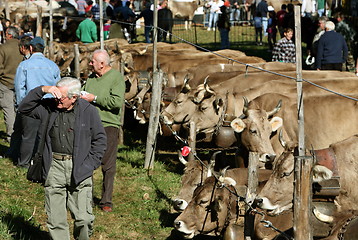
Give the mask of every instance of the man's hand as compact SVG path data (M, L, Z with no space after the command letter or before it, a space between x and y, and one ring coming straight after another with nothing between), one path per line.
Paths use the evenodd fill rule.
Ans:
M61 99L62 95L61 91L55 86L42 86L42 90L44 93L48 93L52 94L55 98L60 99Z
M89 93L82 95L81 93L81 98L89 102L93 102L95 99L95 95L90 93Z

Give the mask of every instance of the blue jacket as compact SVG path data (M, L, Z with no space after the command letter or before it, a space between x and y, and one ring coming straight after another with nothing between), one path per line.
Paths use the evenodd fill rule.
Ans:
M73 158L73 168L72 177L76 185L92 175L94 170L101 165L101 160L105 151L107 142L106 138L106 134L101 122L97 109L88 102L82 99L78 99L75 108L76 119L75 120L74 135ZM29 92L29 93L22 101L18 109L20 113L35 118L40 119L43 125L50 113L50 117L47 130L43 155L44 165L43 171L44 181L45 181L52 162L52 154L51 139L49 135L49 132L53 125L58 114L54 99L42 99L44 95L40 86ZM50 111L47 110L48 107Z
M348 56L348 48L345 40L342 35L334 31L328 31L323 34L319 40L316 58L316 66L319 70L320 69L322 64L335 63L341 63L345 62Z
M37 52L32 54L30 58L20 63L17 69L14 82L15 86L16 100L17 105L19 105L24 97L29 93L29 91L39 86L54 86L60 79L60 70L56 64L52 61L47 58L40 52Z

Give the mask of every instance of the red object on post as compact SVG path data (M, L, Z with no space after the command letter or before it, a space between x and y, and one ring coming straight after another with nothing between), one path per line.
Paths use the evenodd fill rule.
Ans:
M191 148L187 146L183 146L185 147L181 148L181 152L182 156L186 157L187 156L188 156L191 151Z

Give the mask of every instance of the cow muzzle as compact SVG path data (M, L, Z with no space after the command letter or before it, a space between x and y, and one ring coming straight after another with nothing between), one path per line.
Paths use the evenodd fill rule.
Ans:
M259 159L260 161L265 163L272 162L273 162L276 156L276 154L271 154L265 153L261 155Z
M175 220L174 222L174 226L176 230L182 234L183 238L188 239L192 239L195 235L195 231L191 230L188 229L184 221L179 220Z
M187 201L186 201L182 199L174 199L173 202L173 207L176 211L181 212L185 210L185 209L188 205Z

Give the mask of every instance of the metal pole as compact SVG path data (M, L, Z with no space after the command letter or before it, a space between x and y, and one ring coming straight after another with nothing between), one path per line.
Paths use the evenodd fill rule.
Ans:
M35 36L42 37L42 7L38 6L37 7L37 27Z
M189 153L188 160L189 161L195 160L194 155L193 153L196 152L196 126L195 122L190 122L190 132L189 141L189 145L191 149L191 152Z
M302 58L301 35L301 23L300 6L294 6L295 24L295 34L296 56L296 66L297 88L298 125L298 157L295 158L294 205L293 209L294 211L294 224L293 222L294 236L294 240L309 240L313 239L310 221L311 209L311 192L310 173L311 167L309 159L304 158L305 154L304 127L304 113L303 100L302 77Z
M74 44L74 70L75 76L78 80L80 77L80 69L79 56L80 58L79 50L79 46L78 44Z
M53 42L53 10L52 5L53 1L51 0L49 1L50 7L50 14L49 19L50 29L50 33L49 46L48 44L49 50L49 58L52 60L54 60Z
M156 137L158 129L160 110L160 104L162 88L162 74L158 71L157 66L157 23L158 19L157 8L158 0L154 0L153 23L154 28L153 33L153 81L151 102L149 124L148 129L146 150L145 163L144 168L151 169L153 168L156 143Z
M103 0L99 0L100 10L100 49L103 50L104 48L104 40L103 25Z

